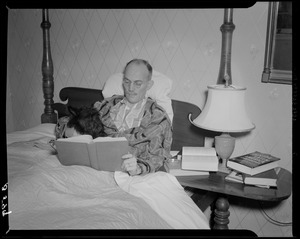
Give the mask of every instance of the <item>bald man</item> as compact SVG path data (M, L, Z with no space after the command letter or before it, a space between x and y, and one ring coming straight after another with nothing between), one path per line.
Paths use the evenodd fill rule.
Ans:
M118 95L105 99L101 102L96 102L94 106L99 110L99 115L104 127L104 131L108 136L117 137L123 136L127 138L131 147L131 151L127 154L123 156L122 169L132 176L137 175L142 175L158 171L167 171L166 160L171 157L170 151L172 140L172 131L171 122L165 110L150 98L146 98L146 92L153 86L152 75L152 67L148 62L142 59L134 59L126 64L123 73L123 77L122 86L124 90L124 95Z

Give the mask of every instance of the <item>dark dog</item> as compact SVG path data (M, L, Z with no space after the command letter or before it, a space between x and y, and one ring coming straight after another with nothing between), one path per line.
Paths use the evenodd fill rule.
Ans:
M66 127L73 128L80 134L88 134L92 136L94 138L107 136L103 129L103 125L99 117L99 113L98 110L93 107L83 107L78 109L72 107L68 107L69 113L70 111L70 117Z

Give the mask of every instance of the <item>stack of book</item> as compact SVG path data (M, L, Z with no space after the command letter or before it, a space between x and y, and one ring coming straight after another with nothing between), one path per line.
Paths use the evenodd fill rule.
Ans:
M278 174L280 169L278 166L278 162L280 159L269 154L267 154L256 151L256 152L251 153L229 159L227 163L227 167L232 169L232 172L228 174L225 178L225 180L230 181L236 182L243 183L247 185L251 185L268 188L277 186L277 182Z
M215 148L209 147L182 147L182 157L169 161L168 165L169 167L169 173L175 176L183 176L204 175L209 175L209 172L214 172L218 171L218 165L219 161L216 152Z

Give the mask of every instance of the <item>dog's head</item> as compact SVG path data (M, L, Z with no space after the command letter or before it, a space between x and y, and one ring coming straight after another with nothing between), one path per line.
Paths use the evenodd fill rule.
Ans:
M69 105L68 109L70 113L70 118L67 124L67 127L72 128L73 128L80 134L88 134L92 136L94 138L99 137L103 137L108 136L104 133L103 126L103 125L99 117L99 111L92 106L90 107L83 107L78 109L70 106Z

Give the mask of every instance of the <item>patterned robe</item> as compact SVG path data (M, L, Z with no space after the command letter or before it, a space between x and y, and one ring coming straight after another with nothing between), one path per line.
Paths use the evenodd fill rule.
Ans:
M110 109L123 99L125 96L114 96L106 99L104 99L101 103L99 111L100 118L104 126L104 130L107 135L113 137L119 137L123 136L127 138L132 149L132 153L136 156L138 163L142 170L142 175L147 173L159 171L167 171L166 160L171 158L170 152L172 140L172 127L171 122L165 110L150 98L147 98L142 119L139 127L134 127L121 132L119 132L110 115Z

